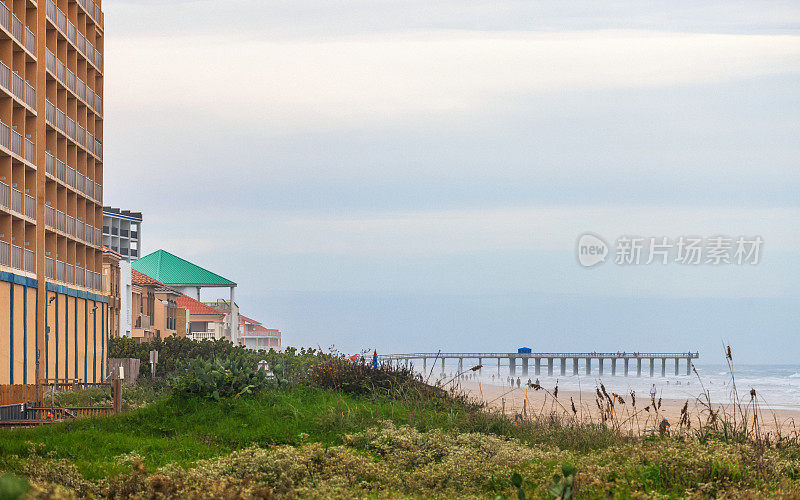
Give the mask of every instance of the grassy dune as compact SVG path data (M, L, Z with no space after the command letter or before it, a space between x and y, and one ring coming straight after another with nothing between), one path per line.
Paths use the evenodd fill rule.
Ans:
M276 378L268 380L253 372L244 358L209 361L199 357L161 386L143 384L126 392L126 411L120 415L45 425L38 428L0 431L0 488L0 498L20 498L20 491L41 498L107 497L114 498L571 498L787 497L800 498L800 448L795 440L762 440L751 436L743 426L728 425L725 415L709 414L714 423L698 428L683 428L674 437L644 437L622 432L611 417L585 422L573 416L541 413L515 420L489 412L460 395L424 384L407 371L386 367L376 370L329 355L307 352L283 354L275 360ZM65 404L102 403L106 395L89 391L62 395ZM598 394L600 413L614 399Z
M409 398L367 395L351 396L332 389L299 386L250 396L217 401L168 395L148 406L116 417L95 418L27 429L0 432L0 467L31 479L35 491L57 495L151 496L157 493L169 498L222 496L387 497L473 497L518 496L511 475L520 474L527 497L551 498L550 488L565 484L564 476L554 479L566 463L575 467L574 486L581 497L664 497L733 495L800 496L800 450L793 448L762 448L715 438L697 439L626 438L597 426L568 426L542 421L514 423L455 399L433 397Z

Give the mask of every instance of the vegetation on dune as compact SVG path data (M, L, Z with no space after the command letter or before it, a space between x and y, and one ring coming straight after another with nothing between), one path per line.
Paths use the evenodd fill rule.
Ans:
M634 498L800 496L800 447L748 439L719 427L673 437L634 437L621 432L606 420L583 422L550 414L516 421L487 411L452 391L430 386L405 370L354 363L335 355L306 351L271 354L276 376L269 379L253 372L247 352L226 357L200 356L190 363L176 363L167 381L144 383L137 408L118 416L86 419L28 429L0 431L0 468L14 473L0 477L0 497L13 498L23 495L50 497L97 496L120 498L302 497L319 498L362 497L545 498Z

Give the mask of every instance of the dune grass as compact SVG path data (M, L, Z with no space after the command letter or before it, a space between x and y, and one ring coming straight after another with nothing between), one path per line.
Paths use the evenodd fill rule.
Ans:
M709 426L701 432L682 432L672 437L643 437L625 433L604 418L591 423L551 413L512 419L470 402L465 396L426 385L410 373L382 369L377 371L343 362L326 360L322 368L309 369L304 382L274 385L257 394L217 399L184 394L168 387L141 387L131 391L130 410L115 416L84 419L25 429L0 431L0 472L7 471L30 480L36 493L55 498L77 496L181 498L294 497L329 498L353 497L470 498L519 497L521 491L529 498L544 498L571 493L587 498L800 496L800 448L792 441L763 441ZM103 396L90 392L65 395L67 402L89 401ZM0 498L6 483L16 488L18 478L5 475L0 481Z

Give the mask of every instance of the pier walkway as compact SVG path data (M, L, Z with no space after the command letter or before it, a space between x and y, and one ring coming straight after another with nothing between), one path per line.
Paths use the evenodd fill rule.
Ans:
M618 361L622 363L624 376L628 376L630 365L636 363L636 376L642 376L643 360L649 369L649 375L653 378L656 368L656 360L660 360L661 377L666 377L667 360L674 360L675 375L679 375L680 363L684 359L686 375L691 375L692 359L699 359L699 352L667 353L621 352L612 353L586 352L555 353L549 352L535 353L459 352L443 353L411 353L378 355L380 361L397 365L403 363L407 366L415 360L422 360L422 372L427 372L429 359L432 363L440 362L444 373L446 359L458 360L458 372L464 372L464 360L476 360L478 365L483 365L484 361L496 360L499 374L501 366L505 360L511 375L516 375L518 360L521 365L521 376L527 376L529 372L529 361L533 360L535 375L540 375L543 361L547 364L547 375L553 376L555 360L559 360L560 375L565 376L570 365L572 374L579 375L579 361L584 360L585 375L591 375L594 360L598 369L597 374L601 376L604 374L605 361L610 360L611 375L616 377Z

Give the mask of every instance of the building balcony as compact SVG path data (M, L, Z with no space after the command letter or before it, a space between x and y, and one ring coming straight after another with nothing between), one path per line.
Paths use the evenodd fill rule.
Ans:
M35 207L35 199L31 196L11 187L7 184L0 182L0 207L35 221L36 220Z
M102 142L98 140L90 133L86 131L83 127L48 100L46 100L45 117L50 126L64 135L93 155L102 162Z
M87 288L91 290L100 291L101 279L100 273L95 273L78 265L69 264L49 257L45 257L45 274L46 278L54 281L58 281L68 285L75 285Z
M2 87L20 103L24 105L32 114L36 114L35 108L36 94L35 88L25 81L17 72L13 70L3 62L0 62L0 87Z
M14 14L10 10L5 3L0 3L0 27L10 34L13 39L23 48L27 51L28 55L35 60L36 44L36 38L32 31Z
M71 43L86 60L101 74L103 70L103 56L67 18L66 14L57 7L53 0L47 0L46 11L46 16L50 21L61 33L63 37Z
M72 92L75 97L82 101L88 107L100 116L102 116L103 110L102 98L70 70L56 57L54 53L47 49L46 54L46 68L60 84Z
M45 169L46 173L63 184L84 195L100 203L102 199L102 186L96 183L71 167L67 166L60 160L56 158L48 151L45 152Z
M103 29L104 16L100 8L96 3L91 0L77 0L78 4L82 7L88 16L91 17L95 24L102 29Z
M146 329L152 327L151 317L147 315L141 314L137 317L134 328Z
M35 144L29 139L25 138L19 133L1 121L0 122L0 146L5 148L18 158L28 163L31 167L35 168Z
M186 336L189 338L196 341L203 340L216 340L215 332L209 331L204 332L191 332Z
M102 235L99 230L86 223L80 218L75 218L55 209L52 205L48 204L45 207L45 227L62 233L88 245L100 246ZM2 191L2 185L0 185L0 191Z

